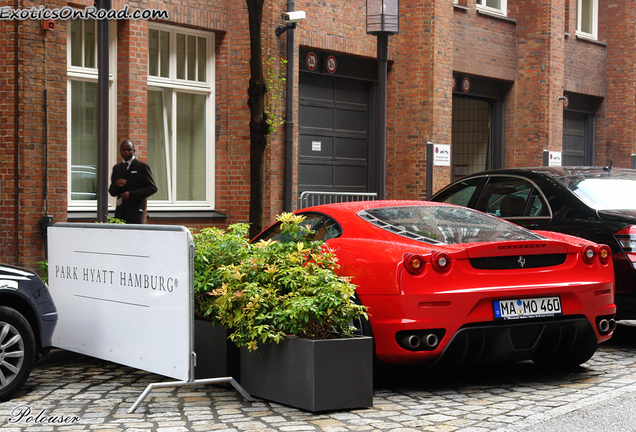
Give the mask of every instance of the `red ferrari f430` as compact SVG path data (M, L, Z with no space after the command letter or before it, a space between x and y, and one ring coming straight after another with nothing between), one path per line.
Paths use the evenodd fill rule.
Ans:
M577 237L551 232L533 232L498 218L471 209L445 204L415 201L365 201L315 206L298 211L314 231L314 239L324 240L338 255L341 275L352 277L358 302L368 307L369 319L360 324L362 334L373 336L377 358L386 363L454 366L527 360L558 365L577 365L586 362L594 353L598 344L609 339L615 327L614 278L610 248ZM254 239L283 239L276 223Z

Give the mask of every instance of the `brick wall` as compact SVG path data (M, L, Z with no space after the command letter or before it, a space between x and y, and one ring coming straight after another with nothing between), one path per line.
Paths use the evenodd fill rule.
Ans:
M515 81L517 69L517 42L516 25L514 21L477 13L475 2L469 2L468 10L457 8L454 12L454 28L453 67L454 71L480 76L484 76L507 81Z
M564 39L565 17L564 2L559 0L536 2L530 0L518 2L517 29L518 40L517 49L518 66L516 80L511 90L514 105L508 108L508 114L513 117L512 125L507 124L506 137L505 162L506 166L525 166L542 165L542 150L561 150L562 140L563 105L557 98L563 94L564 64Z
M43 33L40 22L24 20L19 22L5 21L0 22L1 39L0 74L2 82L2 96L0 104L0 116L3 127L0 133L0 151L3 167L0 171L0 241L2 245L0 256L2 262L30 267L37 267L36 262L43 259L44 241L40 228L40 219L47 212L59 221L66 213L66 78L66 48L65 25L58 25L53 32ZM38 7L40 3L22 2L22 8ZM14 7L13 3L1 2L0 5ZM49 7L56 7L55 2L51 2Z
M3 126L0 130L0 158L2 162L0 166L0 243L2 247L0 251L0 257L4 262L17 263L18 258L17 229L17 179L15 174L18 128L20 119L17 113L18 107L15 102L18 88L17 65L16 57L17 41L16 34L20 26L20 22L1 21L0 26L0 122ZM1 2L1 6L6 6L7 2Z
M596 156L597 164L605 164L612 160L614 166L630 167L631 162L630 155L636 152L634 145L636 138L636 78L634 72L636 65L636 31L634 24L636 17L636 7L633 2L599 2L600 13L606 18L599 22L599 38L607 44L607 97L601 106L602 126L597 125L597 144L599 140L603 145L597 145L597 152Z
M147 141L147 86L148 64L148 22L144 20L131 21L117 21L117 70L110 73L117 76L117 134L116 141L117 145L127 138L135 143L136 156L142 160L146 160Z
M426 196L426 142L451 143L452 97L451 83L453 71L512 84L505 98L505 166L540 165L542 149L561 150L563 106L557 99L564 91L594 97L602 102L596 115L596 159L603 164L610 157L617 166L628 166L635 136L635 38L636 5L600 2L599 44L579 39L575 34L575 1L563 0L509 2L508 18L494 17L477 12L474 1L461 0L457 8L448 0L431 1L401 0L400 33L389 38L386 197L422 199ZM43 190L48 187L48 211L56 221L66 220L67 181L66 80L66 23L58 22L55 31L44 37L37 22L0 21L0 151L0 225L0 260L32 267L43 258L43 242L38 223L47 208ZM116 0L112 8L166 9L171 15L166 23L215 32L215 209L229 216L225 219L151 219L151 223L178 224L197 228L249 220L249 112L247 105L249 38L246 2L197 0L185 3L174 0L149 2ZM300 46L368 58L376 58L376 38L366 34L365 0L327 0L319 2L296 1L296 9L307 11L307 19L296 28L295 62L291 79L298 95L298 51ZM126 137L135 140L141 159L146 155L147 21L117 23L117 143ZM285 134L283 127L272 133L266 159L265 224L271 223L283 207ZM274 30L286 8L287 0L272 0L265 3L262 26L264 59L286 56L286 35L275 37ZM435 167L435 191L450 180L450 169ZM44 79L48 90L48 139L44 139ZM48 150L48 177L44 179L45 146ZM76 0L73 5L93 5L93 0ZM65 2L58 0L47 7L66 6ZM36 5L27 1L22 7ZM1 0L0 5L13 5Z
M424 3L417 1L401 1L400 34L390 37L389 46L390 57L394 60L389 73L387 112L387 165L386 198L424 199L426 195L426 142L450 144L451 138L452 100L453 6L451 2ZM435 190L450 181L449 168L437 168L434 174Z

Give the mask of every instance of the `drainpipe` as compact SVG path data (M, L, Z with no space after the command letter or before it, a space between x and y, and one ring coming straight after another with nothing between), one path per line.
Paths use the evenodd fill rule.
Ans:
M44 115L44 168L43 172L44 178L44 186L43 195L45 211L40 223L41 232L43 237L44 254L45 260L48 260L48 226L52 226L52 216L48 214L48 83L47 46L46 42L47 40L46 31L44 31L43 41L44 69L44 101L43 105Z
M107 222L108 210L108 136L109 112L109 20L99 20L98 25L98 123L98 132L97 205L97 221L102 223ZM107 10L111 9L111 0L97 0L97 8Z
M287 53L286 76L286 108L285 131L285 158L284 173L285 177L284 184L284 212L290 212L293 210L293 165L294 161L293 157L294 145L294 114L293 110L294 106L294 62L295 32L293 28L287 29ZM287 12L291 12L295 10L295 0L288 0L287 5Z
M388 33L378 33L377 38L378 78L379 94L379 110L377 130L378 156L377 172L378 178L378 199L382 200L385 199L386 178L386 114L387 92L388 58Z
M20 170L21 162L20 153L21 149L20 142L20 69L20 21L15 19L14 23L15 31L14 54L14 86L15 100L14 105L15 127L14 131L15 147L14 187L15 195L15 211L14 215L15 225L15 230L14 235L15 241L14 256L15 262L19 265L21 264L20 243L21 222L20 224L21 210L20 181ZM15 0L15 9L20 9L20 0Z

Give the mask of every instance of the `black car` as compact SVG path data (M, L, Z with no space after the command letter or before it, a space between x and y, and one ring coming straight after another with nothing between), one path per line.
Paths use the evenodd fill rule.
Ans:
M47 287L35 273L25 269L8 265L0 264L0 401L5 401L11 398L28 378L35 362L49 351L52 344L52 336L57 320L57 311Z
M633 319L636 315L636 170L605 167L534 167L527 168L492 170L469 175L449 185L431 197L432 201L451 203L476 209L505 219L530 229L553 231L577 236L611 246L615 271L617 319Z

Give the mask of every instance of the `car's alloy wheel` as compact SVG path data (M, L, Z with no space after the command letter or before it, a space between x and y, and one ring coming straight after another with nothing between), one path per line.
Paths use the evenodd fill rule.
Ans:
M27 379L33 367L35 356L35 340L33 332L27 320L19 313L13 309L5 306L0 306L0 401L8 400L12 395Z

